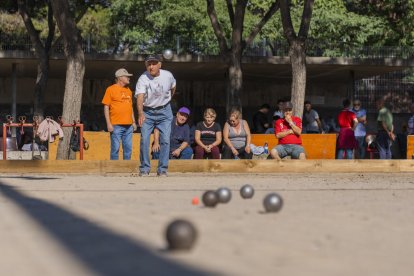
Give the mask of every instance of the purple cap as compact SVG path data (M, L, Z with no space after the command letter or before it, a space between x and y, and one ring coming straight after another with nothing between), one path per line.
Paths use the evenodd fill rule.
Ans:
M185 114L190 115L190 110L186 107L182 107L177 111L180 113L181 113Z

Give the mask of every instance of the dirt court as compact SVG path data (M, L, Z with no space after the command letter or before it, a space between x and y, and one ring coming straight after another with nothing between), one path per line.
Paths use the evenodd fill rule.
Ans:
M414 173L328 174L177 174L164 178L152 177L142 178L125 175L2 175L0 181L0 275L207 275L412 275L414 248ZM175 253L167 252L164 232L167 224L175 218L184 218L192 221L198 230L198 239L192 251ZM201 196L204 190L229 187L233 194L231 202L212 208L191 205L193 196ZM265 194L278 191L286 203L279 213L265 214L262 203ZM248 183L255 187L254 199L245 200L240 197L239 188Z

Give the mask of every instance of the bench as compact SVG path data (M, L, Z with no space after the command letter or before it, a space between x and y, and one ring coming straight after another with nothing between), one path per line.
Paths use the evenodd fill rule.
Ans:
M408 135L407 138L407 159L414 159L413 156L414 158L414 135Z
M336 134L302 134L302 141L308 159L335 159L336 141ZM110 136L108 132L99 132L85 131L84 136L89 144L89 149L84 151L84 160L110 160ZM253 134L251 143L255 144L257 146L263 146L265 142L267 142L270 150L279 143L273 134ZM133 150L131 160L139 160L140 134L135 132L133 135ZM49 145L49 157L51 160L55 160L57 151L58 142L57 141ZM122 159L122 148L120 151L120 159ZM77 159L79 159L79 153L77 153Z

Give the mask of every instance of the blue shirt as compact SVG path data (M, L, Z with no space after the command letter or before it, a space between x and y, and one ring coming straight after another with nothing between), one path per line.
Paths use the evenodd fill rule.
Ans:
M171 125L170 148L170 152L174 151L175 150L179 147L180 147L183 142L188 142L186 143L190 144L190 128L188 124L186 123L182 125L177 125L176 122L176 118L174 117L172 122Z
M364 124L362 123L358 123L354 132L356 137L363 136L367 135L366 134L366 128ZM366 116L366 110L361 108L357 111L358 110L352 109L352 110L356 115L357 119L358 118L365 116Z

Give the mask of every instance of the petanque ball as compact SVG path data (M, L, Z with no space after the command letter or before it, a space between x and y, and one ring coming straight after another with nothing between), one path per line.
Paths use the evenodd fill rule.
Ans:
M219 203L228 203L231 199L232 195L230 189L226 188L227 187L224 187L217 189L216 194L218 195L218 199Z
M265 207L266 212L277 212L282 208L283 204L283 200L281 196L276 193L271 193L267 195L266 196L263 201L264 209Z
M163 55L164 59L168 60L172 59L174 54L172 50L168 49L167 49L163 51Z
M187 250L191 249L193 245L197 238L197 232L195 228L192 223L186 220L179 219L175 220L168 225L166 232L166 239L168 243L168 248L171 250Z
M247 184L241 187L240 192L241 197L245 199L249 199L253 197L254 193L254 189L251 185Z
M202 197L203 204L207 207L214 207L218 204L219 200L217 193L215 191L209 190L204 193Z

